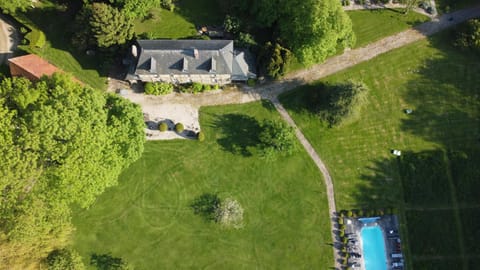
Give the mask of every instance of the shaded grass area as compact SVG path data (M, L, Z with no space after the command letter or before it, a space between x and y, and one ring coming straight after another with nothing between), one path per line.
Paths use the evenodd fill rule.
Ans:
M301 87L294 91L283 95L280 99L305 135L325 162L333 178L338 209L365 208L380 208L394 204L400 209L401 222L407 225L403 235L412 250L407 250L407 260L413 260L413 269L438 269L427 265L450 265L452 259L461 261L460 268L468 270L468 247L461 235L467 238L472 228L463 226L462 218L458 217L458 209L467 206L477 208L480 201L474 194L480 187L478 179L480 159L480 105L478 84L480 84L478 56L457 50L449 45L449 33L443 33L433 37L393 51L326 78L318 83L334 83L352 79L362 81L370 88L368 103L361 112L361 119L348 125L336 128L328 128L309 108L308 103L317 91L321 91L317 83ZM391 152L394 148L404 151L401 158L394 157ZM423 257L425 253L432 257L437 251L447 256L438 258ZM408 115L403 112L408 108L414 112ZM462 259L464 250L467 256Z
M445 13L449 11L452 11L457 10L471 6L473 6L480 3L476 0L435 0L437 7L441 12Z
M177 6L179 11L176 11L186 19L196 25L222 25L225 15L221 9L217 0L179 0Z
M25 15L35 26L45 33L47 39L44 47L40 48L32 48L29 46L20 46L20 49L30 53L35 53L66 72L70 73L79 80L97 89L106 89L106 71L107 67L98 56L88 56L83 52L79 51L71 45L71 33L70 26L72 26L74 21L74 14L66 9L62 6L53 4L47 1L43 1L36 8L28 10Z
M479 228L480 220L480 208L474 209L463 209L460 211L460 215L463 228L464 238L467 253L472 255L480 253L480 247L478 243L480 236L480 226ZM469 268L472 269L474 268Z
M353 24L353 29L357 39L355 46L355 48L361 47L373 42L381 39L381 38L395 34L412 27L418 24L430 20L427 16L414 12L410 12L407 14L403 14L404 11L392 9L376 9L374 10L366 10L348 11L347 13L351 19Z
M416 261L415 260L414 269L417 270L429 270L433 269L438 270L445 270L458 269L459 265L463 264L462 263L462 260L454 258L450 259L424 259ZM468 268L471 269L476 269L474 268Z
M415 256L423 256L430 255L443 256L447 255L458 254L459 245L457 240L459 236L455 227L454 216L453 210L439 210L435 211L406 211L406 216L409 224L408 229L409 239L417 239L416 241L412 242L411 251ZM428 239L428 241L420 241L420 239Z
M249 104L201 108L200 121L206 136L205 142L182 140L146 143L144 156L121 175L119 186L106 191L89 210L77 212L74 218L76 229L74 245L87 260L92 253L103 254L108 253L126 260L137 269L322 269L334 264L330 235L330 224L325 190L320 173L303 150L291 157L279 157L276 161L268 163L254 153L246 156L241 153L229 150L228 144L236 144L240 147L246 147L255 142L256 126L264 119L279 119L278 113L271 109L271 104L258 102ZM244 228L239 230L223 229L195 214L190 206L194 199L206 193L216 194L221 198L231 197L237 199L244 208ZM243 138L236 137L232 132L242 130Z
M480 176L480 171L478 167L480 163L480 152L476 151L466 150L462 152L450 152L449 156L451 167L453 182L456 192L457 199L460 204L479 204L480 202L478 195L479 182Z
M161 8L155 8L150 11L150 15L145 19L138 19L134 21L135 28L135 32L138 36L143 33L147 33L150 36L148 37L153 39L158 38L163 38L174 39L188 37L195 35L196 33L195 25L191 22L188 21L180 15L175 12L171 12Z
M419 206L438 205L451 205L452 202L449 179L447 173L447 166L444 152L437 150L431 150L418 153L407 152L402 155L399 168L401 176L403 187L405 202L409 205Z

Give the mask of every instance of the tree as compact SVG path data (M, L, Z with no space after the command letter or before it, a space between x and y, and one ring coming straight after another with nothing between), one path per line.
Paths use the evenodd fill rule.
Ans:
M454 44L460 48L469 49L480 51L480 19L471 19L457 27L456 32L456 38Z
M83 48L90 46L95 46L105 48L115 45L119 45L124 44L133 37L134 32L132 18L130 18L116 8L104 3L95 3L84 6L77 16L75 24L77 28L73 40L74 44Z
M0 0L0 8L4 13L11 14L18 10L24 11L32 5L32 1L30 0Z
M242 207L239 202L231 198L227 198L222 201L216 209L215 214L215 221L226 227L232 227L238 229L243 227L243 215L244 211Z
M106 4L100 3L94 3L92 6L92 16L90 19L90 24L92 32L98 46L101 47L107 47L118 44L124 44L133 37L133 25L132 20L127 17L117 9Z
M340 1L336 0L282 0L281 10L281 14L277 21L280 34L280 38L293 52L300 61L307 65L324 61L327 56L334 54L339 46L343 48L353 46L355 39L353 32L351 21L341 7Z
M47 262L48 270L81 270L86 269L79 254L75 250L69 249L61 249L59 250L55 250L50 253L47 258Z
M292 154L296 147L295 141L296 142L294 129L286 124L285 122L277 120L265 120L262 125L262 130L259 136L259 140L263 151L268 154L273 152L285 154Z
M326 99L328 105L320 109L319 114L320 118L328 123L330 127L336 126L348 121L356 120L359 115L361 109L366 102L368 91L368 87L362 83L347 82L331 85L327 85L326 88L328 95Z
M9 257L2 257L2 265L16 261L41 258L60 245L64 245L72 228L70 221L70 205L76 204L82 207L88 207L108 187L115 185L120 172L141 155L145 138L143 128L143 116L139 107L119 97L80 85L64 74L55 74L49 78L45 77L34 84L23 78L7 78L0 82L0 182L0 191L3 197L0 203L0 246L4 255ZM26 251L22 252L9 251L9 248Z
M339 47L342 48L353 46L355 39L350 18L347 16L338 0L252 0L248 1L242 0L227 0L221 5L227 13L242 18L251 26L261 28L265 28L274 34L270 41L275 41L278 39L281 46L293 52L296 57L302 62L307 65L323 61L328 56L334 54Z

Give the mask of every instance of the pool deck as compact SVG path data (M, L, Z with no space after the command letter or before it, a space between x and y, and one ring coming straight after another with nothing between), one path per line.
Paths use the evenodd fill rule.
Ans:
M345 230L345 234L348 238L347 251L350 255L348 262L349 266L355 266L351 269L372 270L365 268L365 265L362 246L361 230L366 226L379 226L384 236L387 265L386 270L404 270L404 259L401 246L401 242L399 232L399 224L397 216L393 215L383 215L385 216L380 216L375 219L363 217L344 217ZM361 258L356 258L351 254L360 254Z

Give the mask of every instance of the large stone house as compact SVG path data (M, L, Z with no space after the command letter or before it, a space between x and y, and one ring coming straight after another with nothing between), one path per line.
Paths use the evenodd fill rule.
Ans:
M221 85L229 83L233 81L245 81L256 76L252 67L247 64L244 52L234 51L233 40L138 40L136 45L132 45L132 52L133 60L126 79L132 83L139 81L146 82L167 82L176 84L196 82L207 84L217 84Z

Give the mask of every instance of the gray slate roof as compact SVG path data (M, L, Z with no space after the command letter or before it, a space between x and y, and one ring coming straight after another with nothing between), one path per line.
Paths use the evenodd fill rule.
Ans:
M232 74L234 67L234 49L232 40L138 40L139 49L139 56L136 68L135 74ZM244 70L244 68L239 68L239 70Z

